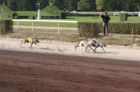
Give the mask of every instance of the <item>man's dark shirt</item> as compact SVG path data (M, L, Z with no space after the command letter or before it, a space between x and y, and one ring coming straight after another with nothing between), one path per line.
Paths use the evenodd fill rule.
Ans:
M101 15L102 18L104 23L109 23L110 17L107 15Z

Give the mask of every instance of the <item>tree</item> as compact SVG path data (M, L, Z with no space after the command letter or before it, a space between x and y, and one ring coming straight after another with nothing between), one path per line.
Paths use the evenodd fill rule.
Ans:
M116 1L112 0L103 0L102 5L102 9L112 11L117 11L115 10L122 11L120 10L131 11L136 11L140 10L140 1L138 0L114 0Z
M96 9L98 10L102 10L102 9L103 5L102 7L103 1L104 0L96 0Z
M66 10L71 10L69 11L73 10L77 10L77 0L64 0L65 5L64 3L64 5Z
M128 11L139 11L140 9L140 0L0 0L0 4L3 4L3 1L11 10L15 11L18 10L22 11L20 10L37 10L37 2L41 3L40 4L40 8L42 9L48 5L50 4L48 3L50 3L62 10L71 10L69 11L73 10L88 11L95 11L97 8L97 10L101 10L116 11L116 10L121 11L123 10Z
M48 4L49 6L49 0L41 0L37 2L41 3L40 4L40 8L42 9L45 8Z
M53 5L58 7L59 9L63 10L64 8L64 0L49 0L49 3Z
M138 11L140 8L140 1L138 0L127 0L124 5L124 10L129 11Z
M127 0L114 0L116 1L112 0L103 0L102 5L103 6L102 9L105 10L114 11L119 10L119 11L123 9L124 2Z
M16 0L7 0L7 4L10 9L14 11L18 10L18 6Z
M83 11L95 11L96 9L96 5L95 0L80 0L78 3L78 10Z
M1 5L6 2L4 0L0 0L0 5Z

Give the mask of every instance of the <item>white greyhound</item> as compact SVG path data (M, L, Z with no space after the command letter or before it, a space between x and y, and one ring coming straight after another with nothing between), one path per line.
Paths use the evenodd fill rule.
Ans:
M100 41L96 39L93 39L89 40L83 40L79 42L78 43L75 47L75 51L77 47L80 47L80 51L82 52L82 47L85 47L85 52L86 52L88 48L89 48L95 52L97 51L95 50L99 47L101 47L104 52L105 52L104 47L106 47L106 44L104 44ZM95 49L91 48L94 47L95 47Z

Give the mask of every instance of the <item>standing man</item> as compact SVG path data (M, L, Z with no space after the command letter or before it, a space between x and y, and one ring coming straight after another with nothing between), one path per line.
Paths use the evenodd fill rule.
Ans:
M108 26L110 19L109 14L108 16L107 11L105 11L103 15L101 15L103 22L103 26L104 36L105 36L109 35Z

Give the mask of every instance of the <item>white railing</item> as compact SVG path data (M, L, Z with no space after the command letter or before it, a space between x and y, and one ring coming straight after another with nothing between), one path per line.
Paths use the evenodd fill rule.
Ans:
M32 24L33 25L29 27L31 28L32 26L32 31L34 31L34 27L35 29L34 24L36 22L40 22L53 23L57 23L57 29L59 34L60 30L60 24L63 23L68 23L77 24L79 22L77 21L72 21L58 20L37 20L23 19L13 19L13 22L16 22L16 28L19 28L19 22L31 22Z
M18 22L44 22L57 23L79 23L76 21L71 21L59 20L36 20L24 19L13 19L13 21Z
M139 11L134 12L120 11L109 11L107 12L111 15L118 15L122 13L126 13L133 16L134 15L138 15L139 13ZM71 13L76 15L76 14L89 15L100 15L104 12L81 12L73 11L69 13Z

